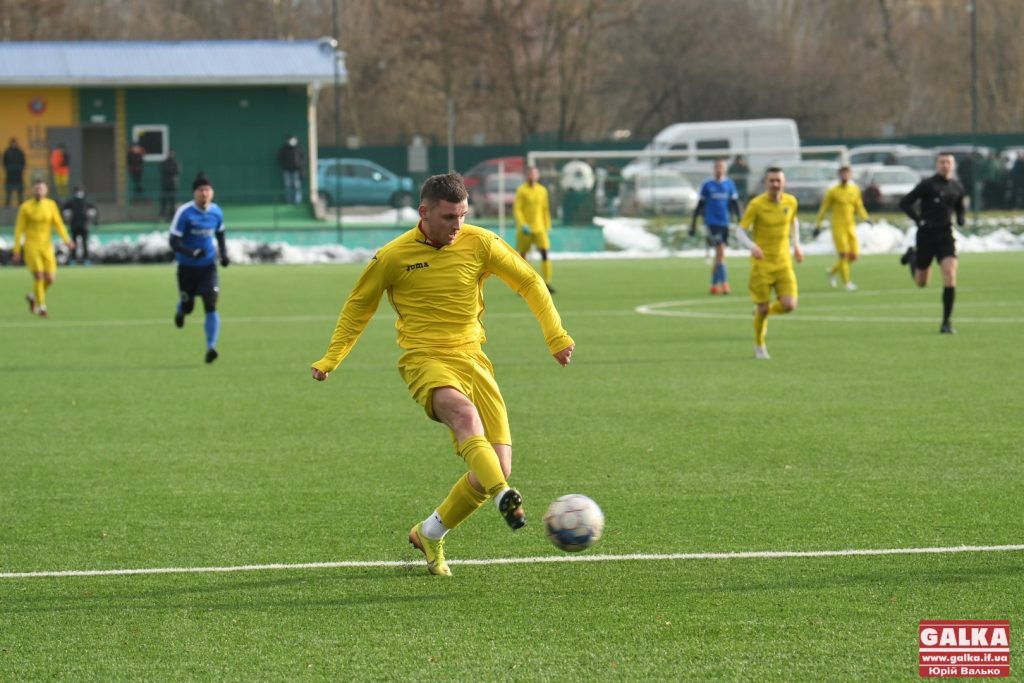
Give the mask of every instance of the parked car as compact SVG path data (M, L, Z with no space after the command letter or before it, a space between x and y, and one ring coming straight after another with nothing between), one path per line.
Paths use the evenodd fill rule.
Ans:
M412 206L415 188L411 178L399 176L370 160L357 158L343 158L339 159L319 159L317 179L320 197L328 206L341 205L386 205L394 207Z
M692 213L698 202L697 190L682 174L665 168L659 168L639 172L624 182L620 210L624 214L685 213Z
M503 176L504 184L500 183L502 176L496 173L484 177L482 184L478 184L474 190L469 193L469 201L477 216L493 216L498 214L500 205L504 205L506 215L511 216L515 195L518 188L525 180L522 173L507 173Z
M802 161L778 164L785 172L786 184L785 191L795 196L801 208L819 207L828 189L838 182L838 163L829 161Z
M956 143L958 144L943 145L935 148L936 153L949 153L953 155L958 165L965 158L973 153L976 158L987 158L994 150L990 147L980 145L976 147L969 143Z
M894 162L897 154L914 148L907 144L874 144L851 147L848 153L848 163L852 166L870 164L890 164Z
M463 174L464 183L472 198L473 190L481 185L486 177L499 173L499 165L503 164L505 173L525 174L525 158L520 156L511 156L488 159L478 163Z
M855 167L853 171L854 177L862 190L873 183L877 183L881 195L880 202L881 208L887 210L896 209L900 200L920 182L921 177L914 169L906 166L892 165L867 165Z
M936 151L920 148L912 148L895 154L895 161L896 165L908 166L916 171L922 179L931 177L936 173L935 166L937 155Z

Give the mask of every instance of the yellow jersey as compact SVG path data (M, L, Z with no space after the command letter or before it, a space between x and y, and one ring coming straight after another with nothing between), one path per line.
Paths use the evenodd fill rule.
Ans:
M853 181L845 184L840 183L830 188L824 197L815 222L820 225L827 212L831 210L831 221L833 230L849 229L855 227L855 216L867 221L869 216L863 203L860 189Z
M548 231L551 227L551 220L549 204L549 198L547 190L539 181L531 187L529 183L524 183L517 188L513 206L513 212L518 230L524 225L530 226L531 232Z
M766 191L749 202L740 222L741 227L750 230L750 238L763 252L763 264L767 266L790 266L792 262L790 252L791 231L797 214L798 202L793 195L782 193L778 202L774 201ZM754 263L758 263L757 259L752 259Z
M55 226L63 242L70 241L59 207L54 200L45 197L41 199L32 198L22 203L18 211L15 228L13 252L16 255L20 254L23 246L27 249L52 249L52 231Z
M549 351L554 354L575 344L564 328L543 280L526 261L495 233L476 226L464 225L453 243L438 248L428 244L418 225L380 249L363 272L343 307L327 351L313 366L324 372L334 371L349 353L374 314L384 293L397 314L396 328L398 344L402 349L479 347L486 339L483 323L484 307L483 284L490 275L495 275L523 298L540 324Z

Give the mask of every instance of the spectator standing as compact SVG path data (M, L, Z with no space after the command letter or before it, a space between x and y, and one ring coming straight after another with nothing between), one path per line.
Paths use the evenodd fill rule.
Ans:
M133 185L133 193L136 199L143 196L144 192L142 184L142 176L144 163L145 149L142 145L140 139L136 139L131 145L127 154L127 166Z
M745 200L748 196L748 181L750 173L750 168L742 155L737 155L732 164L728 167L727 172L728 176L732 178L736 186L737 192L740 200Z
M862 200L867 211L877 211L881 210L882 206L883 197L880 186L877 180L872 179L867 187L862 191Z
M983 208L988 209L1004 208L1004 201L1006 186L1006 173L1004 164L993 150L986 159L982 190L984 201Z
M278 159L281 168L284 185L286 203L302 204L302 176L305 163L305 152L298 144L298 138L294 135L290 135L279 150Z
M64 144L59 144L51 150L49 161L51 173L53 179L56 200L68 197L69 174L70 176L69 156L66 148Z
M1013 208L1024 208L1024 154L1019 153L1010 172L1010 177L1012 186Z
M11 206L11 195L16 192L18 205L24 201L24 172L26 165L26 158L23 151L18 145L16 138L11 138L9 145L3 156L3 164L5 172L5 187L6 193L5 206Z
M89 229L90 223L98 224L99 213L97 207L91 202L86 199L84 186L79 185L74 188L74 195L62 205L62 213L67 220L71 229L71 235L72 247L68 262L70 265L74 259L80 264L91 265L88 249ZM81 252L77 249L81 245Z
M176 208L176 194L180 187L181 164L177 159L174 149L168 151L168 156L160 165L161 184L160 213L161 217L172 217Z

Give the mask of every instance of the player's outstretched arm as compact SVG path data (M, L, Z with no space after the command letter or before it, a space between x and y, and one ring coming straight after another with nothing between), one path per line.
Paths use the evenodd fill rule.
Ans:
M571 357L575 347L575 344L573 344L553 355L556 361L563 367L567 366L571 361Z

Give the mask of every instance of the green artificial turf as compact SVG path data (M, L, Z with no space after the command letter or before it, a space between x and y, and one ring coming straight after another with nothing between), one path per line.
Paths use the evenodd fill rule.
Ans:
M523 491L531 523L513 535L489 505L448 537L453 579L430 577L406 540L408 528L431 512L463 470L445 429L425 418L398 376L392 313L385 302L347 362L322 385L309 379L309 364L321 356L359 266L234 266L221 272L221 358L205 365L201 308L180 331L172 323L176 292L173 266L62 268L49 297L50 319L31 318L22 299L30 280L23 268L0 268L0 426L0 573L376 561L401 565L151 575L0 578L0 680L751 680L916 680L918 625L921 619L1011 619L1013 677L1021 675L1024 553L713 559L624 559L602 562L459 565L458 560L558 557L539 523L547 503L564 493L583 492L601 503L607 518L605 537L583 556L943 547L1024 543L1020 500L1024 492L1022 256L1011 253L963 256L954 320L958 335L939 335L941 281L918 291L893 256L868 257L854 266L857 293L828 289L822 256L798 266L802 300L796 313L769 321L770 361L754 361L745 258L730 258L732 296L707 296L708 267L699 259L555 261L556 303L578 347L569 369L551 360L527 307L494 278L487 286L487 348L509 407L515 449L513 483ZM655 303L662 316L636 312Z

